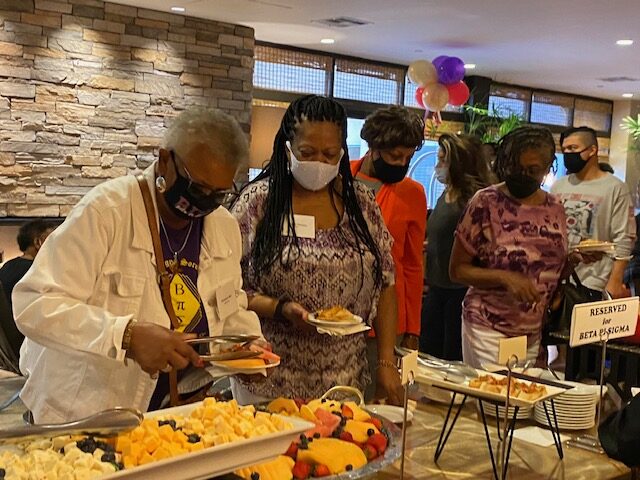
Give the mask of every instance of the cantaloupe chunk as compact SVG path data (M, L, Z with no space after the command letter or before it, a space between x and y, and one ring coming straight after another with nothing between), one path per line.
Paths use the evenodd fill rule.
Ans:
M155 450L152 454L153 460L157 461L171 457L171 452L166 448L167 447L161 446Z
M295 414L299 413L299 409L297 405L294 400L280 397L270 402L268 406L267 405L267 410L273 413L282 413Z
M379 433L379 430L372 424L368 422L363 422L352 420L348 420L343 430L351 434L354 440L359 443L366 443L369 437L368 432L369 430L373 430L374 433Z
M153 458L148 452L144 451L138 460L138 464L141 465L145 465L145 464L153 462L154 460Z
M331 438L319 438L308 444L308 449L304 450L300 449L297 455L298 460L313 464L323 464L327 466L332 474L339 474L346 470L347 465L351 465L354 470L366 465L367 461L365 454L357 445L337 439Z
M353 413L353 420L360 421L366 421L371 418L370 414L358 406L355 402L351 401L347 401L343 403L343 404L351 409Z
M129 455L131 451L131 441L129 437L125 435L121 435L117 437L115 447L116 450L124 455Z

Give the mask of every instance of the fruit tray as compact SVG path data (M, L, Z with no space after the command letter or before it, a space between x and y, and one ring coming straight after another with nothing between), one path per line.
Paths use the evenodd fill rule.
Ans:
M114 480L118 479L137 480L203 480L228 473L243 467L267 461L283 453L294 440L303 432L315 425L299 418L288 417L285 419L293 425L293 429L225 444L155 462L129 469L125 469L113 474L101 478L101 480ZM146 419L168 415L182 415L186 416L200 404L196 403L152 412L145 414Z
M323 477L323 480L353 480L362 479L370 476L392 464L401 456L401 444L402 440L400 428L385 418L370 412L371 416L381 419L384 428L389 432L389 445L383 456L371 461L361 468L350 472L345 472L338 475Z

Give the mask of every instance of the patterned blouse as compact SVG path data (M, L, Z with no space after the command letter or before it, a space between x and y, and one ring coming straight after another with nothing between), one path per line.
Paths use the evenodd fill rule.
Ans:
M516 301L505 288L484 288L470 287L463 303L463 321L495 330L509 336L529 335L534 341L540 337L543 315L558 284L567 256L567 241L566 218L562 203L554 196L548 194L544 203L540 205L524 205L504 193L495 185L480 191L470 200L456 230L456 238L481 267L522 273L532 280L543 299L532 307L526 303Z
M377 313L377 306L382 290L394 284L394 267L391 255L392 239L385 225L373 194L364 186L356 183L354 187L365 219L381 254L383 278L382 285L375 285L373 254L367 251L362 258L352 245L355 240L346 213L336 228L316 230L316 239L298 238L300 253L292 249L292 260L287 267L276 261L269 273L258 278L253 273L251 254L258 224L263 218L268 189L268 179L252 184L244 190L232 210L239 223L243 239L242 269L246 292L250 296L257 293L298 302L310 312L340 304L371 324ZM309 398L316 398L332 387L338 385L352 386L363 390L370 381L366 352L366 333L339 337L316 333L305 334L291 329L290 325L270 319L261 319L264 337L272 344L274 352L281 356L281 363L266 380L245 385L251 393L270 398L279 396ZM292 242L284 240L283 258L286 258Z

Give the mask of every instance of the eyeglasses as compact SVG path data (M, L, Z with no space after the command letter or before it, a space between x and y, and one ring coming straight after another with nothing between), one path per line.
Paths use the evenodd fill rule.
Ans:
M236 200L240 193L235 181L231 189L212 189L209 187L198 183L193 180L184 162L180 161L180 162L177 161L178 157L174 151L171 151L172 158L178 175L181 175L179 165L184 170L187 179L189 183L187 187L187 191L196 198L203 199L209 199L221 205L229 205Z
M547 174L549 170L557 160L556 155L553 155L552 159L549 164L546 168L542 168L535 166L524 168L521 166L516 167L516 173L521 173L530 177L534 178L538 178L543 177Z

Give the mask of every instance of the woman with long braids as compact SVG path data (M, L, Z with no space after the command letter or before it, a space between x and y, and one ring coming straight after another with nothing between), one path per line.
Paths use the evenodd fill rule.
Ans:
M371 382L366 354L366 333L340 336L321 334L306 321L310 312L339 305L362 317L375 328L378 337L377 396L398 405L403 397L394 360L394 349L397 319L393 260L391 256L392 241L373 196L365 186L354 182L350 170L347 143L347 117L344 108L334 100L310 94L294 101L286 111L275 139L271 160L258 178L244 189L232 210L239 222L243 238L243 272L250 308L260 316L265 337L281 357L281 364L264 381L233 385L235 397L242 403L279 396L310 398L317 397L335 385L349 385L363 390Z
M501 183L481 190L470 200L457 228L450 263L450 274L452 281L469 286L463 305L462 340L463 358L466 363L479 368L483 362L497 363L500 339L527 335L527 360L537 359L540 344L543 315L557 287L567 261L567 241L566 218L561 202L540 188L555 159L555 143L549 129L527 126L515 130L503 137L499 144L494 170Z
M462 302L467 290L467 286L454 283L449 276L449 265L456 227L467 203L477 191L493 183L489 168L489 163L483 152L483 145L480 140L473 136L444 134L439 137L438 162L435 167L435 174L438 181L445 185L445 190L439 198L429 218L429 227L427 233L427 245L426 280L428 289L422 309L422 324L420 340L420 350L440 358L450 360L462 360L461 332Z

